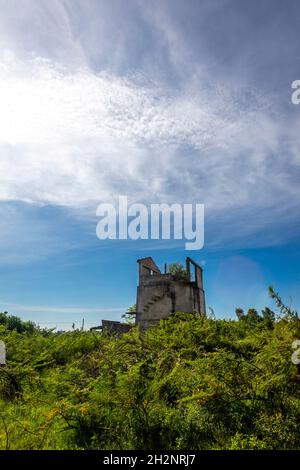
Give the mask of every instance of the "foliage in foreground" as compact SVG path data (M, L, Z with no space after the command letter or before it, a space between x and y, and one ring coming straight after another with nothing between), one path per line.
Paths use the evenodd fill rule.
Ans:
M143 335L136 328L120 337L109 337L92 332L76 331L58 335L33 329L20 332L16 329L10 329L4 324L0 325L0 338L6 342L8 366L0 368L0 449L7 449L275 449L300 449L300 410L299 377L296 366L291 361L291 344L300 334L299 318L287 314L276 320L267 314L262 317L252 313L245 315L240 312L240 321L205 319L180 312Z

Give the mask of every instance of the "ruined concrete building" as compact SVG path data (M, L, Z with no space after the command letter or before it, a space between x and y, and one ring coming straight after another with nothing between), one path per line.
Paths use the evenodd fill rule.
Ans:
M186 258L186 269L182 272L168 273L166 266L163 274L150 256L137 261L139 265L139 283L137 289L137 297L135 317L135 324L140 326L143 331L151 326L158 324L160 320L166 319L173 313L179 311L190 313L200 313L200 315L205 316L205 294L203 288L203 275L202 268L189 257ZM109 333L123 333L130 329L130 325L114 321L102 320L102 327L95 327L94 329L101 328Z
M136 324L140 325L143 330L151 326L157 324L160 320L168 318L170 314L179 311L190 313L199 313L204 316L205 314L205 296L203 288L203 281L202 268L188 257L186 260L186 271L183 276L172 274L165 271L163 274L150 256L139 260L139 284L137 290L137 301ZM193 267L194 273L191 272L191 267Z

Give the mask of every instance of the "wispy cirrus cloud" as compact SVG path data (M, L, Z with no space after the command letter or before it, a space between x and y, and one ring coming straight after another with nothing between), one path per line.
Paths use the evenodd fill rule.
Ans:
M148 82L143 76L129 76L125 78L106 73L95 73L88 69L80 69L76 72L71 73L54 62L40 58L23 62L11 58L2 62L0 70L1 100L1 142L13 145L26 144L34 145L70 142L87 139L116 140L127 141L133 145L178 145L189 145L200 151L212 146L223 148L252 122L254 118L263 118L267 102L249 90L223 90L217 86L200 82L196 85L191 83L182 90L175 92ZM247 98L242 94L247 92Z
M75 206L89 200L106 197L115 190L119 183L131 185L130 196L140 198L139 180L145 187L155 185L163 198L167 194L172 198L178 194L175 189L170 191L172 182L177 182L176 171L185 172L190 189L195 190L193 179L203 180L202 190L208 191L206 182L213 181L215 195L224 196L222 188L237 202L244 197L241 193L235 197L223 177L228 173L241 177L246 185L257 177L257 167L250 165L259 163L262 170L270 151L278 151L277 123L270 118L266 101L253 93L245 97L242 90L223 91L200 82L197 87L191 85L176 93L132 77L123 78L106 73L97 74L87 69L81 69L74 73L67 72L52 61L37 59L26 62L11 60L3 63L0 72L0 100L2 104L0 112L1 178L0 196L2 200L13 199L36 202L47 202ZM247 175L242 173L245 166L250 170ZM256 138L254 147L252 138ZM154 165L149 165L150 159Z
M0 305L3 310L3 307L11 309L15 311L29 312L48 313L78 314L87 313L115 312L122 312L126 311L127 307L97 307L92 307L94 308L83 306L49 306L27 305L17 304L6 302L0 301Z
M93 207L101 200L108 200L119 194L126 194L132 199L148 202L162 201L179 202L196 201L205 203L209 219L216 228L225 218L227 227L236 226L238 220L247 217L248 223L236 229L244 240L271 227L278 230L278 206L290 223L297 220L299 191L295 176L299 165L299 138L286 124L292 120L274 105L274 97L240 82L240 65L231 82L221 66L219 76L215 76L216 68L210 73L211 61L204 31L200 34L199 47L189 48L192 33L174 26L179 7L177 1L171 13L166 6L159 12L138 2L124 10L124 21L118 16L118 35L113 25L111 10L102 2L76 2L77 10L68 1L36 2L25 0L24 17L18 11L13 17L9 6L3 6L3 25L0 42L3 47L0 68L0 200L66 206L77 209L88 206ZM199 20L204 27L206 19L229 3L225 1L219 6L215 1L198 10ZM161 61L158 75L155 60L159 50ZM19 25L34 25L25 32ZM164 79L166 75L174 76L174 83ZM145 51L145 58L141 66L141 51ZM151 47L147 47L147 38L151 38ZM258 212L268 215L262 218L257 216ZM137 43L142 31L141 44Z

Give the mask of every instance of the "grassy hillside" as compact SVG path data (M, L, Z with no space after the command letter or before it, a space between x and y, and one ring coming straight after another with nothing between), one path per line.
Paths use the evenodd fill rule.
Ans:
M246 315L239 311L239 321L204 319L180 312L143 335L136 329L120 337L109 337L95 333L75 331L59 335L39 330L29 323L25 324L4 314L0 318L0 338L6 342L8 365L0 368L0 449L264 449L300 449L300 412L299 375L291 360L293 339L300 338L300 329L298 316L286 314L276 321L269 315L259 316L253 312Z

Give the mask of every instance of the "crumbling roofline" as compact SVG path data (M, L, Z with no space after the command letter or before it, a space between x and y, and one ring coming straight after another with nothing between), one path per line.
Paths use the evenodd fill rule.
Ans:
M202 271L203 271L202 267L189 257L187 257L186 260L187 264L189 262L194 265L194 266L198 268Z

